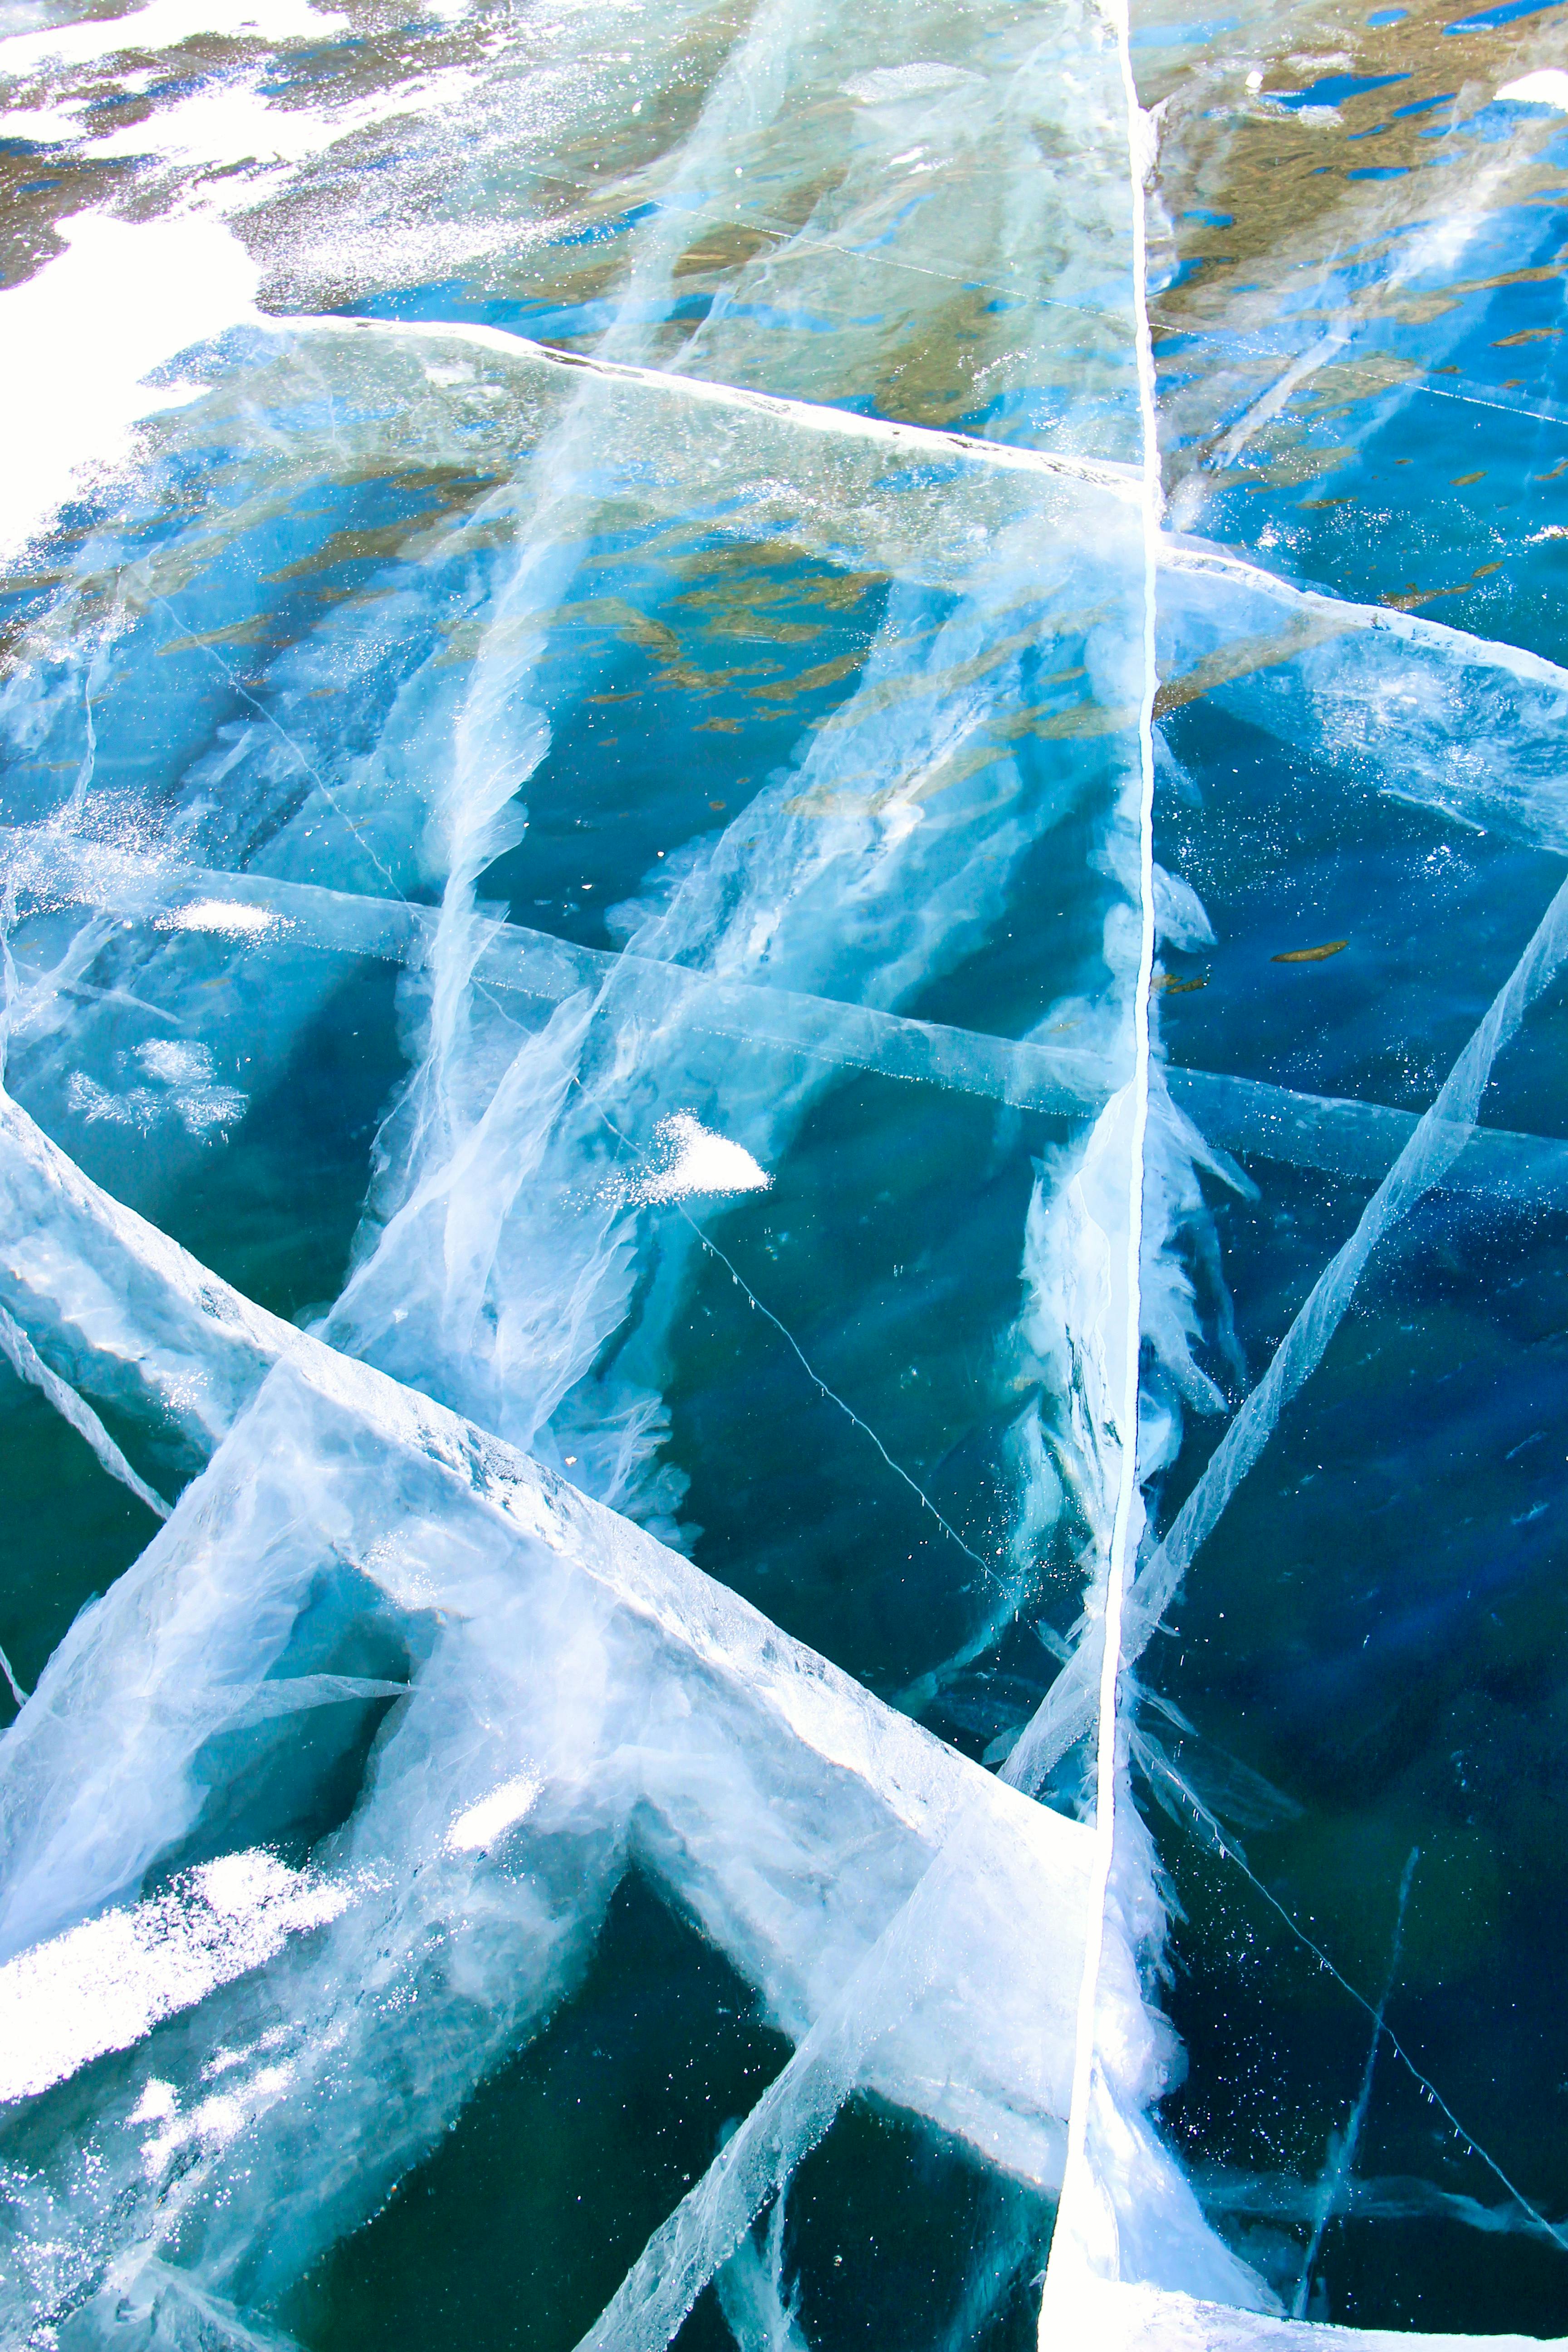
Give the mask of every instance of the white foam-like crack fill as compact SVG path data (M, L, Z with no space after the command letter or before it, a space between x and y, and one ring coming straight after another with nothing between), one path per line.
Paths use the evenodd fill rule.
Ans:
M250 1849L206 1864L161 1895L132 1907L113 1909L22 1953L0 1969L0 2100L10 2102L36 2095L105 2053L131 2048L164 2020L195 2005L214 1990L272 1959L290 1937L336 1919L357 1897L354 1884L290 1868L266 1850Z
M162 931L200 933L239 940L265 937L289 928L288 919L266 906L212 898L206 898L169 910L156 919L156 928Z
M0 376L0 437L8 449L27 451L27 461L0 470L0 553L15 554L72 494L79 495L130 459L138 422L195 396L191 385L148 381L185 351L253 315L258 272L241 245L221 223L192 216L132 223L84 214L58 226L68 249L20 285L0 294L0 341L8 354Z
M1549 68L1533 71L1500 86L1495 94L1499 100L1545 106L1568 113L1568 72L1559 68Z
M542 1792L542 1783L536 1775L522 1773L510 1778L487 1796L477 1801L456 1817L447 1835L447 1849L454 1853L485 1852L512 1827L524 1819Z
M677 1112L660 1120L655 1129L657 1163L651 1173L629 1185L624 1197L640 1203L671 1202L699 1196L738 1194L770 1190L774 1180L743 1146L707 1129L689 1112Z

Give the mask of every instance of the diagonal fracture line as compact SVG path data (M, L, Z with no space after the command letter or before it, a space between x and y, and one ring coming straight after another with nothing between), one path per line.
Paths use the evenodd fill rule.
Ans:
M866 2085L1045 2189L1056 2183L1070 2059L1070 1986L1077 1979L1089 1862L1088 1830L1026 1801L886 1704L654 1537L420 1392L266 1314L86 1177L12 1099L0 1095L0 1286L38 1346L91 1390L157 1419L212 1464L278 1369L284 1412L324 1417L350 1450L342 1459L351 1487L377 1462L408 1506L480 1538L481 1551L504 1537L522 1574L583 1583L616 1643L634 1644L683 1691L707 1691L700 1748L725 1767L675 1792L667 1844L655 1835L648 1863L782 2018L793 2039L804 2039L960 1822L989 1840L955 1945L927 1939L953 2023L947 2072L893 2032L864 2053ZM6 1751L48 1817L55 1775L74 1776L94 1712L79 1676L79 1645L47 1675ZM190 1490L152 1567L202 1574L223 1510L223 1475ZM389 1530L385 1496L353 1518L349 1547L373 1580ZM446 1591L460 1618L468 1589L421 1547L421 1607ZM816 1826L846 1809L861 1825L849 1866ZM776 1871L793 1807L805 1865L798 1882ZM737 1774L788 1796L736 1813ZM717 1853L737 1855L734 1901L710 1880ZM243 1438L229 1486L237 1496L256 1474ZM995 2002L1013 1999L1020 2031L997 2039ZM963 1993L972 1967L995 1995L976 2008ZM633 1744L648 1736L639 1698ZM250 1706L256 1691L217 1689ZM573 1763L573 1807L584 1801Z
M1503 414L1536 421L1562 424L1568 423L1568 414L1561 410L1546 411L1528 408L1487 398L1474 393L1436 386L1424 380L1410 386L1413 391L1472 405L1496 410Z
M1103 308L1044 292L1039 285L1024 279L976 278L973 274L941 268L900 256L786 228L747 208L743 213L710 206L686 215L699 228L738 227L769 236L792 254L834 253L854 261L929 278L964 288L1016 297L1037 306L1099 321L1109 315ZM605 193L602 185L559 173L552 175L553 184L601 200ZM655 210L661 209L659 200L654 199Z
M211 643L195 635L166 595L157 595L153 601L161 604L200 651L206 655L235 692L286 747L302 773L308 777L394 896L401 897L395 878L345 811L334 793L299 744L258 698L240 680Z
M1348 325L1334 327L1286 367L1276 382L1254 400L1204 461L1206 471L1229 466L1260 429L1277 417L1303 381L1327 363L1350 341Z
M745 1042L775 1045L837 1067L850 1066L1051 1115L1099 1111L1116 1085L1103 1055L936 1024L851 1003L712 976L686 967L576 945L524 926L478 917L489 934L475 964L475 983L552 1006L583 988L596 989L620 966L639 973L650 1003L664 996L700 1031ZM423 968L439 920L436 909L258 875L173 867L45 835L0 832L0 866L47 907L65 900L143 919L170 932L205 931L243 942L294 934L310 946ZM1168 1093L1215 1146L1280 1163L1315 1168L1341 1179L1375 1182L1392 1167L1417 1127L1419 1115L1386 1105L1312 1096L1255 1080L1164 1065ZM1479 1128L1447 1180L1456 1188L1522 1202L1568 1202L1568 1142Z
M458 323L310 315L279 316L259 313L248 323L279 335L323 334L463 343L504 357L545 363L711 405L781 419L808 432L874 443L914 455L975 461L1003 469L1090 483L1130 503L1140 496L1136 471L1117 462L1048 452L934 427L896 422L827 404L749 390L717 382L564 351L499 329Z
M1398 1959L1400 1930L1419 1851L1412 1850L1402 1878L1395 1937L1384 1994L1376 2007L1342 1971L1248 1864L1243 1853L1188 1783L1134 1727L1132 1748L1145 1774L1161 1777L1191 1810L1208 1847L1240 1873L1335 1983L1373 2020L1374 2031L1355 2111L1363 2118L1379 2038L1384 2040L1423 2095L1438 2108L1466 2147L1489 2168L1530 2222L1568 2253L1568 2228L1553 2224L1520 2189L1488 2150L1465 2129L1447 2100L1419 2067L1385 2020ZM1327 2209L1321 2202L1324 2185L1321 2183L1307 2218L1316 2221L1343 2190L1347 2205L1353 2190L1349 2170L1360 2126L1352 2116L1355 2132L1348 2136L1337 2170L1331 2166L1336 2182ZM1310 2274L1310 2262L1301 2275L1304 2283ZM1489 2219L1477 2226L1498 2226Z
M1386 2000L1376 2008L1342 1971L1230 1843L1226 1843L1219 1849L1264 1898L1300 1944L1341 1988L1373 2021L1374 2026L1424 2095L1438 2108L1463 2145L1487 2167L1531 2222L1563 2251L1568 2253L1568 2228L1552 2223L1518 2187L1491 2155L1462 2126L1451 2106L1417 2064L1384 2018ZM1460 2344L1477 2339L1437 2339Z
M28 1337L4 1308L0 1307L0 1350L21 1379L39 1390L59 1415L84 1438L104 1468L161 1520L171 1517L171 1506L139 1475L95 1412L68 1383L58 1377L40 1358Z
M929 1916L953 1879L963 1840L963 1822L956 1825L900 1908L704 2174L655 2233L599 2318L581 2340L575 2352L663 2352L716 2271L733 2253L763 2205L784 2189L792 2175L826 2133L854 2088L870 2044L895 2026L918 2000L934 1968L937 1939Z
M1317 1281L1260 1381L1245 1401L1162 1542L1138 1573L1129 1600L1126 1663L1139 1657L1173 1600L1196 1553L1214 1529L1235 1491L1261 1455L1282 1413L1319 1365L1379 1242L1444 1178L1468 1145L1496 1056L1511 1039L1529 1007L1568 957L1568 886L1558 888L1514 969L1342 1248ZM1017 1786L1037 1788L1053 1764L1085 1733L1093 1718L1093 1681L1099 1668L1098 1641L1083 1641L1052 1685L1009 1757L1005 1775Z
M1360 2138L1370 2107L1376 2058L1385 2029L1386 2013L1395 1988L1410 1890L1419 1856L1417 1849L1412 1849L1401 1877L1390 1956L1384 1988L1373 2016L1373 2026L1359 2088L1343 2135L1332 2135L1316 2199L1311 2236L1303 2258L1291 2310L1297 2319L1305 2315L1313 2274L1329 2225L1343 2201L1344 2191L1352 2177Z
M1320 1362L1378 1242L1438 1182L1468 1141L1496 1056L1512 1038L1531 1004L1554 976L1568 952L1568 885L1567 880L1557 890L1515 967L1352 1234L1314 1286L1265 1374L1241 1408L1166 1536L1138 1578L1139 1649L1152 1633L1197 1550L1214 1528L1237 1487L1259 1457L1283 1411Z
M1524 682L1568 695L1568 669L1545 656L1501 640L1481 637L1416 612L1347 599L1321 589L1301 586L1247 558L1176 533L1164 533L1161 544L1161 567L1174 573L1227 579L1320 618L1337 630L1374 632L1456 658L1502 670Z
M849 410L563 351L497 329L458 323L259 314L255 323L267 331L383 335L420 340L457 340L501 356L542 362L713 405L751 411L812 431L907 450L1092 484L1129 504L1142 499L1139 469L1121 463L990 440L984 437L866 415ZM1247 560L1162 530L1156 535L1157 562L1163 569L1223 574L1332 616L1348 628L1381 628L1407 640L1466 651L1471 658L1532 680L1568 688L1568 669L1504 641L1483 638L1429 619L1300 586Z
M376 1423L389 1439L429 1457L478 1488L497 1487L506 1517L569 1558L574 1570L700 1658L721 1662L748 1677L757 1700L801 1738L869 1778L910 1825L946 1830L932 1811L931 1772L955 1805L972 1801L1037 1840L1042 1831L1078 1864L1088 1833L1077 1823L1019 1801L983 1770L766 1619L760 1611L635 1524L437 1401L256 1306L153 1224L99 1188L3 1088L0 1092L0 1278L14 1310L49 1328L51 1350L68 1360L83 1384L164 1423L205 1462L212 1458L276 1365L286 1362L317 1392ZM75 1235L90 1239L91 1259L72 1256Z
M869 1441L885 1464L931 1514L944 1535L976 1565L999 1592L1006 1590L991 1567L954 1528L910 1473L891 1454L877 1432L816 1370L788 1327L754 1292L730 1258L677 1199L670 1203L707 1253L726 1269L751 1304L781 1334L813 1385ZM649 1162L605 1109L602 1103L574 1076L574 1082L609 1130L649 1176L656 1173Z

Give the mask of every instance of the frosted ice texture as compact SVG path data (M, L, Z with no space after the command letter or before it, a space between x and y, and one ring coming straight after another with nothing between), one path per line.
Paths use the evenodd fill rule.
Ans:
M284 7L221 26L160 2L119 22L29 29L0 45L16 136L169 173L197 217L85 222L5 305L65 365L68 414L37 377L26 434L48 452L16 530L94 493L91 527L33 603L4 693L6 1096L0 1107L0 1349L163 1528L53 1648L0 1747L0 1987L11 2103L86 2077L7 2169L7 2330L36 2344L270 2345L300 2277L417 2168L483 2081L576 1994L616 1885L635 1868L724 1956L795 2053L658 2230L584 2341L657 2352L708 2285L742 2352L809 2341L784 2246L790 2182L849 2098L885 2101L1060 2211L1041 2340L1173 2347L1372 2338L1285 2317L1212 2183L1184 2178L1154 2113L1183 2062L1161 2008L1172 1899L1150 1794L1220 1853L1275 1794L1237 1763L1221 1802L1142 1655L1373 1267L1430 1194L1560 1207L1568 1146L1479 1118L1484 1094L1562 964L1562 896L1533 904L1460 1035L1426 967L1400 982L1435 1072L1420 1102L1384 1100L1350 1056L1338 1091L1180 1060L1151 989L1226 945L1211 887L1155 857L1154 781L1202 803L1170 740L1185 710L1329 759L1346 829L1404 808L1547 863L1564 849L1557 757L1568 676L1544 653L1288 580L1195 538L1210 476L1248 464L1365 329L1300 304L1173 457L1162 516L1148 331L1181 174L1211 171L1223 109L1138 106L1136 44L1173 28L1094 10L755 10L724 34L692 9L604 12L592 59L543 17L422 69L367 41L349 97L280 103L263 50L337 32L342 20ZM1012 1153L1011 1298L984 1331L997 1523L949 1515L931 1423L892 1446L726 1255L721 1204L784 1198L848 1082L996 1118L962 1178L977 1193ZM931 1633L896 1707L697 1566L674 1413L694 1384L693 1316L717 1265L935 1546ZM356 977L392 971L403 1066L368 1158L346 1278L296 1325L254 1305L167 1234L222 1142L293 1083ZM519 886L582 714L637 692L687 735L757 728L763 772L670 816L602 924ZM1229 1210L1318 1174L1363 1190L1264 1357L1242 1343L1219 1236ZM961 1748L919 1725L1032 1617L1058 1671ZM194 32L233 42L232 71L106 131L92 107ZM1384 299L1451 281L1475 229L1410 238L1372 273ZM111 296L136 327L97 375L72 362L60 321ZM280 1851L357 1739L363 1767L345 1816L291 1862ZM852 1272L820 1335L837 1348L872 1295ZM1348 2156L1304 2197L1318 2232L1350 2184ZM875 1197L850 1158L816 1223ZM975 992L1018 932L1022 988ZM1190 1423L1228 1427L1190 1477ZM1205 58L1225 33L1173 23Z

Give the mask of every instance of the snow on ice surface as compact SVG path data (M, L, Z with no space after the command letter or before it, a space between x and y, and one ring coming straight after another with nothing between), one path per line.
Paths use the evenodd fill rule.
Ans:
M1559 67L1545 20L1100 8L524 12L202 14L155 5L104 20L15 11L0 46L10 193L5 636L0 1460L16 1528L0 1662L19 1710L0 1742L6 2339L43 2345L328 2345L464 2331L479 2344L1007 2345L1435 2342L1563 2330L1568 2239L1560 2125L1562 1523L1562 733L1568 657L1554 545Z
M5 372L0 419L8 446L30 452L26 467L9 467L0 503L0 550L13 557L71 493L89 487L95 473L121 464L131 452L132 428L152 413L192 395L179 381L151 382L172 360L250 314L258 276L243 247L218 223L196 218L131 224L89 214L65 225L66 249L28 281L0 292L0 329L16 359Z
M0 2079L0 2097L9 2101L33 2095L108 2051L131 2047L162 2021L274 1957L289 1935L323 1924L353 1900L352 1889L291 1872L264 1850L225 1855L192 1874L187 1885L129 1911L112 1910L19 1956L0 1971L0 2013L5 2017L6 2073Z

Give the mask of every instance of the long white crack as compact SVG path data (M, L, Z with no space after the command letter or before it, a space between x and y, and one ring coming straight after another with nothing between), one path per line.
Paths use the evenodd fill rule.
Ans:
M1075 2305L1083 2275L1120 2276L1114 2219L1107 2234L1104 2189L1089 2141L1091 2116L1102 2095L1100 2058L1101 1972L1117 1840L1117 1812L1123 1779L1120 1714L1123 1612L1142 1524L1138 1464L1144 1159L1151 1081L1151 998L1156 940L1153 873L1154 707L1158 685L1156 596L1163 503L1154 365L1148 310L1145 182L1153 160L1153 127L1140 107L1131 62L1128 0L1117 0L1112 10L1126 108L1136 366L1142 440L1142 509L1143 545L1142 685L1139 716L1138 843L1140 948L1132 1012L1134 1055L1127 1172L1122 1394L1119 1403L1120 1456L1110 1534L1096 1602L1101 1621L1094 1786L1094 1846L1062 2194L1048 2261L1039 2323L1042 2344L1054 2337Z
M258 313L249 323L273 332L454 341L504 357L523 358L661 393L675 393L696 403L786 421L803 431L876 444L915 456L966 458L1002 469L1090 483L1130 503L1140 496L1137 471L1118 462L1054 453L940 428L897 422L832 405L744 389L718 382L562 350L498 329L467 324L303 314L279 317Z
M578 945L521 925L481 916L475 984L548 1007L584 989L597 989L620 967L636 972L649 1007L679 1003L684 1015L714 1037L766 1042L818 1061L993 1100L1017 1108L1073 1117L1100 1108L1117 1082L1101 1055L941 1024L817 996L713 977L689 968ZM174 933L202 933L246 945L289 936L310 949L425 968L439 917L428 908L260 875L183 867L47 833L0 832L0 869L44 908L74 901ZM1420 1114L1377 1102L1316 1096L1247 1077L1164 1065L1170 1097L1223 1150L1373 1183L1389 1171L1415 1131ZM1520 1202L1568 1202L1568 1144L1553 1139L1478 1128L1446 1180L1455 1187Z

